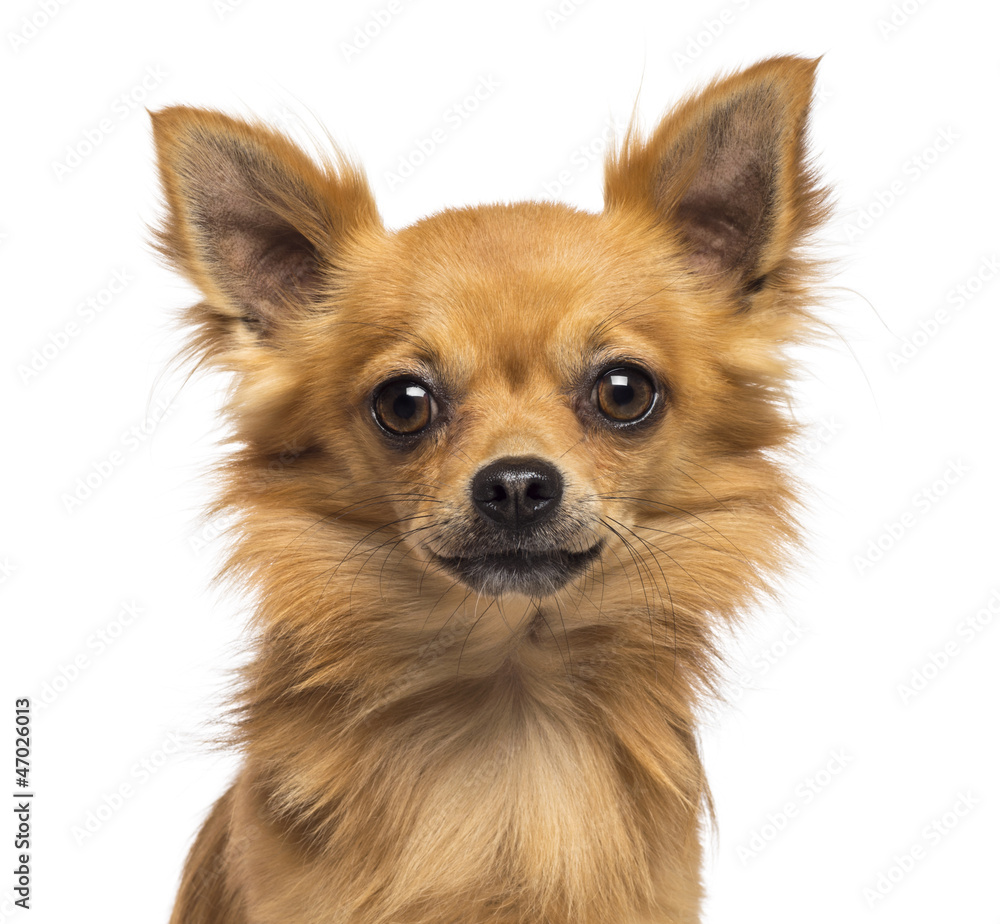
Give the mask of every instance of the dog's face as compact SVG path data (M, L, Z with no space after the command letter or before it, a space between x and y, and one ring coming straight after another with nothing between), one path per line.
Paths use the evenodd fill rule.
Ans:
M663 485L653 485L675 458L679 436L667 437L680 363L671 362L669 342L662 336L671 325L666 279L638 234L629 249L639 258L621 259L621 241L602 218L554 206L491 208L444 213L383 241L376 255L368 249L366 265L346 278L344 296L363 308L344 323L333 321L328 343L350 341L344 360L353 373L344 416L330 423L330 435L351 432L351 444L365 450L352 460L355 480L373 472L392 473L416 492L393 503L414 568L429 561L431 570L483 594L550 595L591 571L608 549L608 538L634 516L629 499L662 495Z
M778 58L717 85L677 109L644 145L631 135L606 167L607 209L596 215L545 202L446 211L393 234L382 227L363 177L343 163L320 170L286 140L265 129L201 111L174 108L156 116L157 139L170 212L161 247L204 290L207 301L194 310L197 352L238 373L231 414L243 448L230 467L227 503L242 509L261 563L291 562L325 594L344 577L352 595L386 598L423 619L443 595L531 599L539 609L588 600L595 615L635 607L677 613L730 612L744 601L789 534L789 491L773 457L792 433L781 407L788 370L782 350L810 327L799 303L805 274L794 249L819 218L822 202L803 163L803 133L814 64Z
M685 278L685 264L655 228L623 228L615 217L588 215L550 204L446 212L370 246L342 271L339 298L355 307L346 318L330 317L310 361L310 380L325 377L345 390L339 408L314 408L315 415L330 415L324 431L330 451L341 441L352 448L343 461L353 484L380 477L398 481L389 518L399 520L410 567L460 581L470 589L490 596L509 593L543 598L592 573L627 572L638 584L651 579L629 559L630 549L646 561L658 540L653 529L701 509L712 498L698 488L723 439L731 452L774 440L776 423L765 402L748 400L731 374L733 339L754 337L728 302Z

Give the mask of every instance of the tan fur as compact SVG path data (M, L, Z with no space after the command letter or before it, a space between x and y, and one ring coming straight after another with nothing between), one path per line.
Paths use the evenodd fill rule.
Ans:
M242 682L231 735L245 757L241 774L209 818L188 859L172 924L691 924L700 916L700 841L710 804L695 731L696 710L716 682L716 634L768 591L795 541L794 490L779 457L795 431L787 413L788 346L814 335L807 303L813 267L799 250L824 213L823 196L804 161L804 131L816 62L777 57L715 83L672 110L646 142L632 129L606 166L606 209L595 215L544 202L448 210L395 233L383 228L363 174L340 158L319 166L266 126L178 106L153 116L167 209L159 247L205 296L190 313L193 358L235 374L227 412L234 444L217 507L237 516L227 577L255 606L255 653ZM574 553L603 537L604 552L582 577L543 597L475 593L436 564L471 524L468 484L481 465L504 456L533 456L557 463L565 481L566 541ZM618 432L595 419L588 384L605 359L639 362L663 385L662 404L648 425ZM369 401L378 384L402 372L439 383L442 423L408 449L397 446L374 424Z

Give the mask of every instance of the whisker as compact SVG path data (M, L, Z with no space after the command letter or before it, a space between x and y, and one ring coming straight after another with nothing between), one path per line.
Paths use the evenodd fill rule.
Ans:
M460 677L461 660L464 655L464 651L468 641L476 627L481 620L497 601L495 596L479 616L475 618L463 642L459 655L456 671L456 679ZM480 599L482 599L482 594L477 594L477 607Z
M465 605L472 593L472 590L466 590L465 594L432 638L431 642L436 641L440 636L456 613ZM456 581L453 586L459 586Z
M420 631L424 631L430 618L433 614L438 605L459 583L451 579L450 583L435 601L426 615ZM418 591L418 596L420 596L424 576L434 562L428 558L425 562L424 567L421 571L421 576ZM443 626L438 631L439 634Z
M713 476L719 478L729 484L736 484L730 479L726 478L702 463L681 456L680 461L686 464L693 465L702 469Z
M686 535L678 532L650 526L642 524L633 524L633 528L649 531L687 541L718 554L734 560L740 560L729 551L724 550L691 536Z
M713 532L730 545L746 563L751 564L739 547L716 527L692 512L678 506L652 500L648 498L605 493L593 495L604 499L633 501L638 504L661 508L677 512L699 522L708 530Z
M656 648L652 617L652 611L647 593L645 584L639 564L639 559L628 540L612 526L607 521L602 519L602 521L607 528L618 537L632 558L643 592L649 624L654 668L654 679L656 676Z
M407 522L418 519L425 519L429 517L429 514L417 514L406 517L399 518L381 525L370 531L355 543L341 559L336 564L331 570L330 576L328 578L321 596L325 596L330 583L336 575L342 565L353 558L355 550L364 542L373 535L382 530ZM378 545L375 550L377 551Z
M353 595L355 585L362 572L380 550L391 545L386 557L383 561L383 570L386 561L396 547L405 539L414 533L433 528L433 524L419 527L405 531L398 536L391 537L378 544L373 548L357 570L352 581L349 596ZM380 569L379 580L379 592L384 600L384 594L382 588L382 569Z
M285 547L286 551L293 544L301 539L304 535L322 524L329 522L335 523L343 519L346 512L356 508L360 509L390 503L391 499L410 498L421 500L426 500L432 503L442 503L431 495L419 494L415 492L397 492L368 497L336 512L331 512L320 517L290 540ZM327 499L333 496L328 494Z
M674 466L679 472L693 482L718 504L720 507L728 512L732 512L732 508L722 501L714 494L705 487L702 483L698 481L691 475L679 466Z
M672 627L672 645L673 655L670 683L671 687L676 675L677 651L677 622L672 593L669 584L658 557L653 550L657 548L640 536L632 529L619 521L609 517L614 522L633 535L651 551L651 556L657 564L666 589L670 604L670 616ZM673 558L668 553L663 553L673 562Z
M553 601L558 612L563 632L563 636L566 642L566 653L563 652L563 647L546 617L541 605L541 600L535 601L533 598L532 602L536 607L536 612L548 630L560 654L564 670L571 674L572 672L572 662L569 656L569 640L563 615L561 605L557 597Z

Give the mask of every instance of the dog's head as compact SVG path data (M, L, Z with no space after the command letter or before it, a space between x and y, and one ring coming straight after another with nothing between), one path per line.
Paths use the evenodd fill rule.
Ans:
M779 57L717 82L672 110L647 141L630 132L605 166L605 210L596 215L545 202L446 210L395 233L384 229L363 175L342 159L319 166L285 138L264 127L198 109L170 108L153 117L168 216L158 239L163 251L205 294L191 313L196 355L236 373L230 413L242 447L228 468L226 502L244 512L242 563L290 575L300 605L307 585L330 598L372 590L424 615L443 594L529 599L558 606L570 594L591 601L593 614L637 609L677 614L732 613L760 584L760 571L779 562L778 548L790 537L790 489L775 457L793 431L783 407L789 366L784 350L813 328L803 304L811 269L797 251L823 213L823 198L804 159L804 136L815 62Z

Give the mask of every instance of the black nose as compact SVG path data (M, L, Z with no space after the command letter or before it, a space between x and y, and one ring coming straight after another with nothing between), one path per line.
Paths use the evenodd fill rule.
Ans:
M555 511L559 504L563 488L562 477L553 465L536 458L509 457L500 459L484 467L474 477L472 483L472 498L479 513L485 518L509 530L518 530L537 524Z

